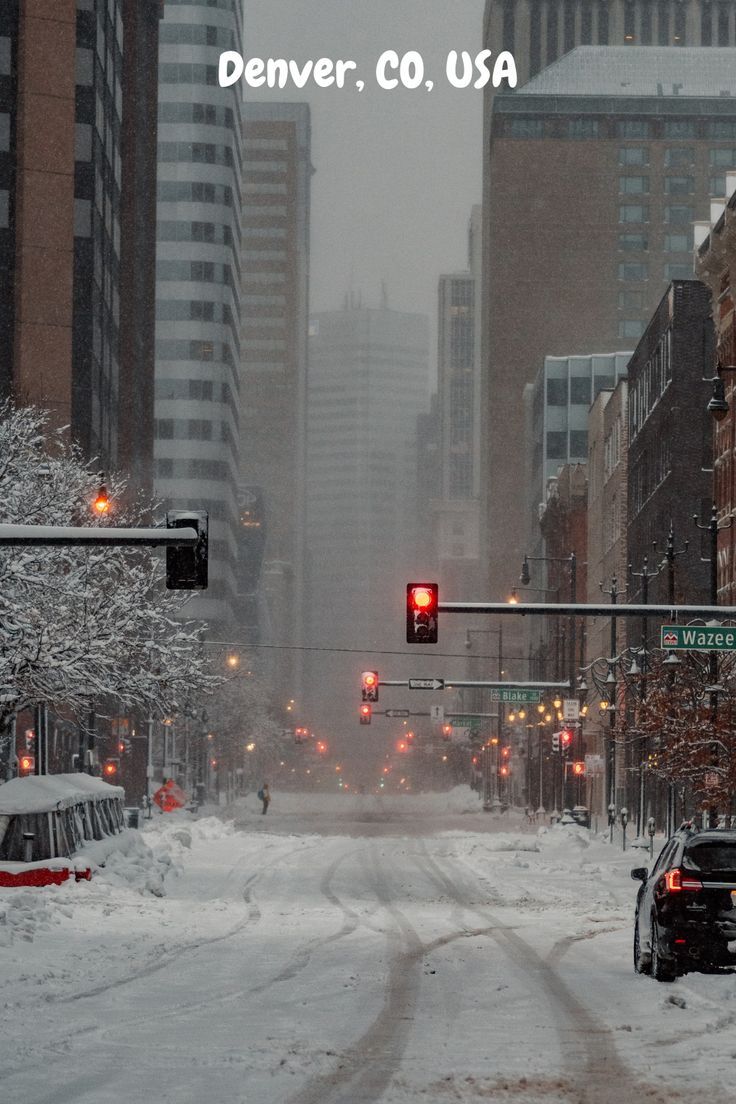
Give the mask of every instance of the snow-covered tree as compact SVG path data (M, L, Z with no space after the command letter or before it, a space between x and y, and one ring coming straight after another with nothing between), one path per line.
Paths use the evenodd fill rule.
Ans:
M177 616L188 596L165 589L161 556L145 548L24 547L0 548L0 731L6 731L15 712L41 702L81 715L94 702L113 699L121 711L137 708L156 713L173 713L184 698L207 693L221 681L210 673L200 645L203 625ZM62 432L51 432L47 415L34 407L16 408L8 403L0 405L0 523L89 526L101 524L90 508L99 488L99 474L84 461ZM105 480L112 509L106 524L121 526L150 525L150 505L122 506L125 483L112 475Z

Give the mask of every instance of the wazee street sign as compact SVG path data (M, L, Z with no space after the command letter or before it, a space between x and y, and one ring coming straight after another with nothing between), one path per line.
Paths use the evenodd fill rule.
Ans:
M661 648L668 650L734 651L736 651L736 627L725 627L721 625L691 626L665 625L661 627Z

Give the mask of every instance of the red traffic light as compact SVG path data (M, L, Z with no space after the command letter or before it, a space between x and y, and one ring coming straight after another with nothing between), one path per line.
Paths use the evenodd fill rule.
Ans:
M573 733L571 729L567 728L561 730L560 735L560 741L563 749L568 748L572 742L573 738Z
M500 766L499 774L503 777L508 776L510 772L510 768L505 765Z
M371 722L372 709L370 704L363 704L360 708L360 724L369 725Z
M432 583L407 583L406 638L408 643L423 644L433 644L438 642L438 584Z
M379 683L378 672L374 671L364 671L361 676L362 692L362 700L369 702L378 702Z
M35 756L26 754L20 756L18 762L20 774L29 774L35 772Z
M116 758L109 758L104 761L102 769L103 778L104 777L108 779L114 778L117 774L119 769L119 760Z

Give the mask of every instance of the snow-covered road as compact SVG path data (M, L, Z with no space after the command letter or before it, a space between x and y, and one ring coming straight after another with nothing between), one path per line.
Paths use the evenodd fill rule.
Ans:
M135 843L88 883L4 892L0 900L0 1072L3 1100L26 1104L99 1104L146 1101L227 1104L404 1104L411 1101L624 1104L629 1101L732 1100L736 1069L736 977L692 975L668 986L634 974L631 967L632 908L637 888L628 871L641 860L577 828L537 831L512 814L494 819L479 811L476 796L461 787L450 795L302 797L278 793L266 818L253 796L229 819L158 816L143 834L154 855Z

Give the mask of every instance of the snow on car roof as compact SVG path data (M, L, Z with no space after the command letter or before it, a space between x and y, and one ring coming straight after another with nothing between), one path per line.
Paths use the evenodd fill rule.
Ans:
M113 786L96 777L81 773L17 777L0 785L0 815L7 815L42 812L69 806L81 800L101 800L105 798L124 796L124 788Z

